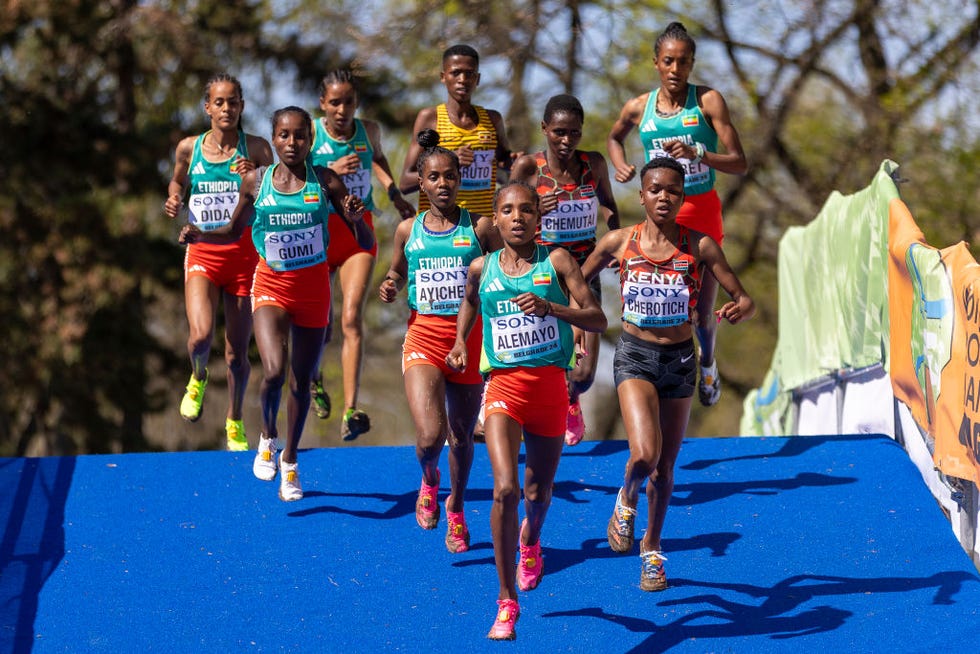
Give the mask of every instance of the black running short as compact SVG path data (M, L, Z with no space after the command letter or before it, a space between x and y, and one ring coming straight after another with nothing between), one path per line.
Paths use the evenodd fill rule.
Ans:
M666 345L650 343L623 331L616 348L613 365L614 379L616 386L629 379L639 379L649 382L657 389L659 397L663 399L675 399L693 397L696 379L696 363L693 339L681 343Z

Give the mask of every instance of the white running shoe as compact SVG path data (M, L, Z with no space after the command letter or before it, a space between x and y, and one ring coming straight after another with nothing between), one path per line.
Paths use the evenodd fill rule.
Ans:
M279 494L280 499L287 502L299 500L303 498L303 491L300 482L298 470L298 463L288 463L281 460L281 455L280 453L279 462L281 470Z
M277 457L278 449L276 439L272 438L268 438L263 434L261 434L259 440L257 451L253 463L253 473L256 478L265 481L271 481L275 478L277 471Z

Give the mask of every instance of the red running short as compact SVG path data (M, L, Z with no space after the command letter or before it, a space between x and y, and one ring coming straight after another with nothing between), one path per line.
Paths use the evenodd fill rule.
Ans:
M490 372L490 379L485 392L484 419L495 413L504 413L522 425L525 431L539 436L561 437L565 434L569 402L565 369L554 366L537 367L499 368Z
M185 283L191 276L204 276L214 285L231 296L246 297L250 294L255 268L259 258L252 241L251 227L247 227L238 242L229 244L195 243L188 245L185 251L184 270Z
M412 311L408 321L408 327L403 346L402 370L403 374L411 367L417 365L431 365L437 367L448 382L463 384L482 384L483 380L479 369L482 343L482 319L478 317L467 341L468 365L464 371L456 371L447 365L445 359L455 343L456 335L456 316L426 315Z
M252 305L253 313L263 306L276 306L286 311L290 316L293 324L300 327L321 328L328 326L331 297L330 290L329 272L326 262L294 270L277 272L270 269L264 259L260 259L256 268L252 289Z
M367 250L360 247L348 224L339 214L330 213L328 221L329 242L327 252L327 260L331 270L335 270L343 265L353 255L360 252L368 252L374 258L377 254L377 238L371 249ZM363 214L363 220L374 233L373 216L369 210Z
M721 246L723 242L724 234L722 215L722 208L719 196L714 189L702 194L687 196L677 216L676 223L701 232L713 238Z

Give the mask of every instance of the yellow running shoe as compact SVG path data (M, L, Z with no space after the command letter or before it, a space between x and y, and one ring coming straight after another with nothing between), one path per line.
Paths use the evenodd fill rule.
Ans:
M198 420L201 414L205 391L208 381L208 375L202 380L196 379L192 372L180 405L180 415L186 420L193 422Z
M226 419L226 423L225 427L227 440L227 450L233 452L249 450L244 426L242 420L238 420Z

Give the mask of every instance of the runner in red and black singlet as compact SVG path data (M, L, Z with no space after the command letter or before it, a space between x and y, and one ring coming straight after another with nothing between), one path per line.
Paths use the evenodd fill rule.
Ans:
M598 219L602 216L608 229L617 229L619 225L617 206L611 191L607 164L600 153L576 149L582 137L584 111L580 102L573 96L563 94L551 98L547 103L541 125L547 144L547 150L518 158L512 170L512 179L526 182L537 189L541 204L541 217L538 242L552 249L560 247L569 251L581 265L595 247ZM600 341L599 334L575 329L577 363L569 374L569 408L565 436L567 445L577 445L585 434L585 423L579 398L594 382ZM597 300L601 303L600 281L597 276L590 285Z
M612 231L601 238L581 270L588 280L612 263L619 264L623 329L614 359L614 378L630 451L623 482L607 527L607 539L614 552L627 553L632 551L639 493L645 485L648 501L646 530L640 542L641 569L640 588L651 592L667 588L661 537L665 514L672 494L674 467L688 422L696 377L693 333L703 269L719 283L733 299L711 315L712 320L726 319L733 324L752 317L756 308L729 265L719 244L709 236L677 224L676 218L684 199L685 168L671 157L652 158L640 172L640 199L646 215L642 224Z

